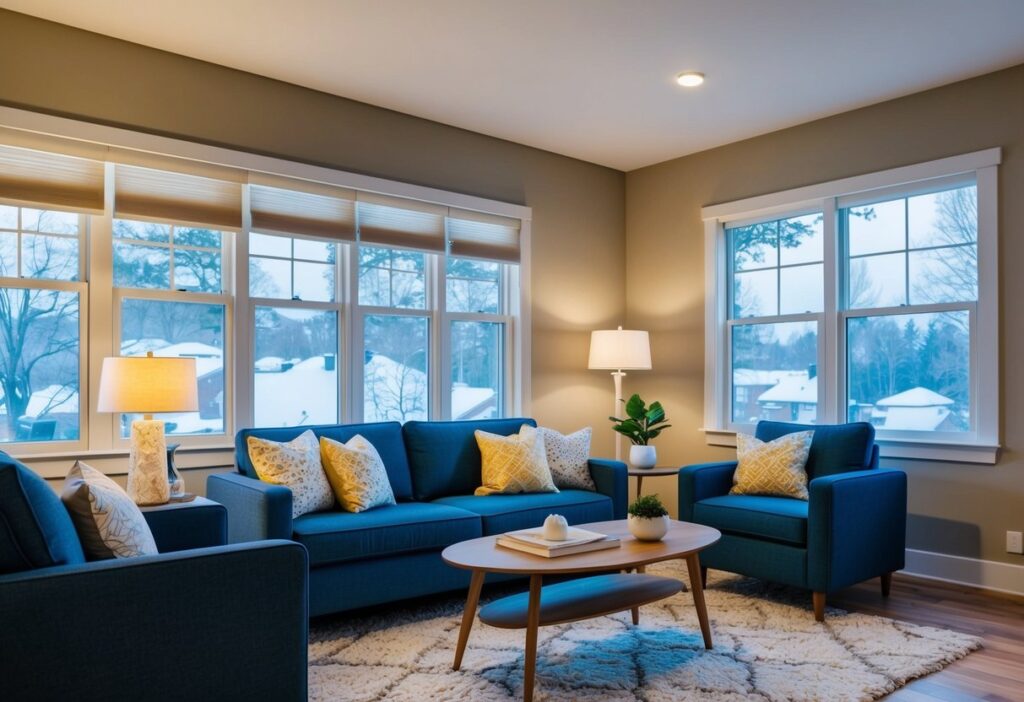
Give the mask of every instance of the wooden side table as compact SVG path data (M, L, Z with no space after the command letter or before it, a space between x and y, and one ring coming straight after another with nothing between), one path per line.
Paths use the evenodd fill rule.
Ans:
M645 469L637 468L630 466L628 469L628 475L637 477L637 498L641 495L643 477L654 476L662 476L677 475L681 469L680 467L668 467L664 466Z

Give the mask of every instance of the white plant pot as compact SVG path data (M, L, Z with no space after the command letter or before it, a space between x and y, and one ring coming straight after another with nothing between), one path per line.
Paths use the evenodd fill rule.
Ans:
M631 445L629 459L631 465L640 469L649 469L655 467L657 462L656 447L651 445Z
M643 541L658 541L662 539L667 532L669 524L669 517L666 515L656 518L640 518L628 515L628 527L633 536L637 539Z

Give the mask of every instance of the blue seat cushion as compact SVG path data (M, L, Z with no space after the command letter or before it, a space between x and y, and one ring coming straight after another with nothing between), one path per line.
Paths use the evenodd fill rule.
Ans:
M872 465L875 431L871 424L864 422L833 425L808 425L782 422L762 421L757 424L755 434L758 439L768 442L788 434L800 431L813 430L814 434L806 466L806 470L809 479L840 473L877 467Z
M724 533L752 537L804 546L807 542L808 501L784 497L745 495L727 495L701 500L694 505L693 520L698 523L716 528Z
M480 516L452 507L427 503L406 502L379 507L360 513L337 511L310 513L293 520L294 540L304 545L308 551L311 566L430 550L440 550L454 543L482 536Z
M397 422L338 425L320 425L278 428L256 428L239 430L235 437L236 459L239 472L253 478L258 478L248 454L247 437L252 436L277 442L286 442L311 429L318 438L322 436L344 443L357 434L361 435L375 447L384 463L395 498L400 501L412 499L412 484L409 465L403 441L401 425Z
M541 526L548 514L557 513L565 516L570 525L614 519L611 498L598 493L582 490L563 490L557 493L539 493L506 495L496 494L482 496L466 495L445 497L434 500L432 504L450 506L478 514L483 518L483 535L494 535L514 530Z
M442 496L471 494L481 483L481 456L474 434L477 429L491 433L506 436L517 433L524 424L536 425L533 419L512 418L506 419L459 421L410 421L404 424L402 431L411 469L415 500L428 501Z
M59 497L42 478L6 453L0 452L0 575L52 566L85 563L85 557L73 523Z

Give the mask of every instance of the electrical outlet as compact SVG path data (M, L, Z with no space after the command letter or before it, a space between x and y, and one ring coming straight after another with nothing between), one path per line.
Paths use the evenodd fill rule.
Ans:
M1006 551L1009 553L1024 554L1024 533L1017 531L1006 531Z

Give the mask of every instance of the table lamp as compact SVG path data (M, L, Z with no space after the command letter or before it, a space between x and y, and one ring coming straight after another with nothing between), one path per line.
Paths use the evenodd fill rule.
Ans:
M591 335L588 369L612 370L615 393L613 416L621 416L622 408L622 378L626 376L625 370L650 370L652 366L648 331L625 330L620 326L615 330L595 330ZM616 432L615 437L616 460L622 461L621 435Z
M145 417L132 421L127 487L128 495L139 505L167 504L170 497L164 424L163 420L154 420L152 415L157 413L198 411L196 364L194 358L170 357L156 357L149 351L146 356L110 357L104 359L101 371L98 404L99 412L140 413Z

